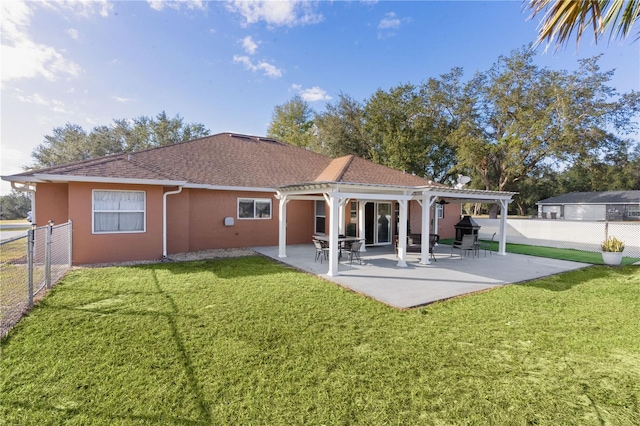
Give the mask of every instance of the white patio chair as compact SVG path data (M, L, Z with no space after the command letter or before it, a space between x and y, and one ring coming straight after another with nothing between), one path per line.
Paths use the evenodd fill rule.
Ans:
M315 246L316 250L316 254L315 259L314 261L321 260L321 264L323 261L323 259L328 259L329 247L324 244L321 241L313 239L315 240L312 240Z

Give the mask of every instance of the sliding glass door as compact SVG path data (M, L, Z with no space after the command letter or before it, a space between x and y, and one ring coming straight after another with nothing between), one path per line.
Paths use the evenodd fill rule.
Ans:
M392 208L391 203L385 202L368 202L365 207L365 242L370 245L381 244L387 244L391 243L392 233Z

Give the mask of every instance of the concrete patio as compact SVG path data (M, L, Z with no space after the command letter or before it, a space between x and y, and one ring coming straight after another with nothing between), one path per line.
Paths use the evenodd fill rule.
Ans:
M352 290L394 307L407 308L419 306L454 297L500 286L539 278L589 266L588 264L514 254L500 255L481 252L479 257L461 257L457 250L450 256L450 246L440 245L433 250L437 260L428 265L420 265L420 253L408 253L407 260L408 266L404 268L398 267L393 247L367 247L365 252L361 252L362 264L355 262L351 265L344 255L339 264L339 276L328 276L328 261L314 261L316 252L315 247L311 244L287 246L287 258L278 258L278 246L251 248L257 252L281 262L331 281Z

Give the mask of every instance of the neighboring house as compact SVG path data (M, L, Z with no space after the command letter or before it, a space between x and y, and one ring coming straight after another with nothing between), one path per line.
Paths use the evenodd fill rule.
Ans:
M624 191L588 192L580 192L570 193L538 201L538 218L551 218L572 220L617 221L640 221L640 190Z
M341 191L340 186L359 189L359 197L341 198L339 232L362 236L369 245L392 244L394 235L401 235L407 228L398 225L398 217L406 217L411 233L420 233L424 223L431 223L430 231L445 238L453 236L455 223L460 219L462 205L451 201L458 195L465 199L478 198L491 201L511 199L511 193L457 190L353 156L334 159L268 138L224 133L129 154L117 154L4 177L15 188L35 192L33 211L35 224L73 221L73 264L80 264L159 259L168 254L209 249L310 243L313 233L329 233L330 211L338 211L329 195ZM421 203L425 200L434 212L422 214ZM443 207L435 202L446 197L450 203ZM315 187L311 192L299 188Z

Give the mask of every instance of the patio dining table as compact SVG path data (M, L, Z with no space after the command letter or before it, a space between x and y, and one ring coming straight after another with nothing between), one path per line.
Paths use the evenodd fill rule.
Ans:
M344 248L345 243L350 250L350 244L357 241L362 241L364 244L364 238L355 237L341 236L338 239L338 250L339 258L343 257L342 256L342 251L345 247ZM314 234L312 238L321 241L325 242L328 246L330 238L328 235L316 235Z
M338 240L339 243L349 242L364 241L364 238L354 237L348 237L344 236L346 237L339 237ZM311 238L322 241L329 242L330 238L328 235L313 235L313 237Z

